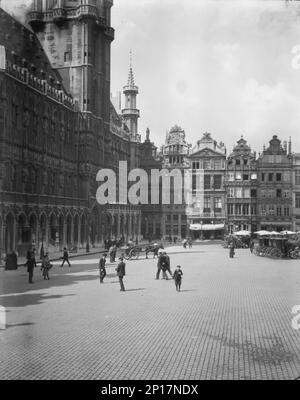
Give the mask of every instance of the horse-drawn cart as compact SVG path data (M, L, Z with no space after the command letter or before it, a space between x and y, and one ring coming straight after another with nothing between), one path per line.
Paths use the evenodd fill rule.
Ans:
M148 244L132 245L128 245L121 248L124 252L124 256L126 260L135 260L139 258L140 254L145 253L146 258L148 258L148 253L153 253L154 258L157 254L159 250L164 248L162 244L158 244L154 243L155 244Z

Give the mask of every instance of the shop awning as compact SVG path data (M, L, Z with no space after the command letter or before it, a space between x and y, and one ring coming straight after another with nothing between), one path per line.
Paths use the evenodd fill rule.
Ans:
M190 226L190 230L199 231L210 231L223 230L225 226L224 224L191 224Z

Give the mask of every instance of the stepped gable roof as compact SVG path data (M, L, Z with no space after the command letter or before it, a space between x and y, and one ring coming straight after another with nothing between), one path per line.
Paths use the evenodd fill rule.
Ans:
M185 138L185 132L180 126L176 125L175 124L166 135L166 143L167 145L174 144L182 144L187 145Z
M232 158L240 156L249 156L249 155L254 157L254 153L251 152L251 148L246 141L242 135L241 137L237 142L237 143L233 149L232 153L230 154L228 158Z

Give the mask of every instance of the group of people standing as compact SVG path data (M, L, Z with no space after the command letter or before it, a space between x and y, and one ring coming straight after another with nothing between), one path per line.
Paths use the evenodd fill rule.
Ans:
M182 278L183 273L180 265L177 265L176 269L172 275L172 273L170 263L170 258L165 251L159 254L158 258L157 267L156 280L159 280L161 270L162 272L162 279L164 279L168 280L167 271L172 279L174 279L176 290L180 292L181 288Z
M191 238L187 238L189 239L184 239L182 243L183 247L186 249L187 247L192 248L192 245L193 243Z
M170 258L165 251L159 253L158 258L157 267L156 280L160 280L160 274L162 271L162 279L168 280L167 272L169 274L171 279L174 279L176 290L180 292L183 273L180 266L178 265L173 275L170 266ZM126 274L126 266L123 255L119 258L119 262L115 270L119 279L120 287L120 291L124 292L125 290L123 279ZM99 265L99 270L100 284L104 283L104 280L107 275L106 268L107 254L102 254L104 255L100 258Z
M119 279L120 287L120 291L124 292L125 290L123 279L126 274L126 265L124 262L124 258L122 255L119 259L119 261L118 265L115 270ZM103 254L99 262L99 270L100 280L100 284L103 283L104 279L107 275L106 270L106 262L107 254Z
M33 280L34 268L37 267L36 256L36 249L32 246L28 249L27 253L26 260L27 271L29 275L29 283L32 284ZM44 280L50 280L50 276L49 272L53 266L50 261L49 258L49 254L47 251L46 253L41 255L41 269ZM67 248L64 248L63 252L61 268L63 267L66 262L68 265L71 269L71 265L69 261L69 256Z

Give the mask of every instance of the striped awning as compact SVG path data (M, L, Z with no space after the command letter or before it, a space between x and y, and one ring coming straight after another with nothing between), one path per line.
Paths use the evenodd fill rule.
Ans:
M199 231L210 231L223 230L225 226L224 224L191 224L190 226L190 230Z

